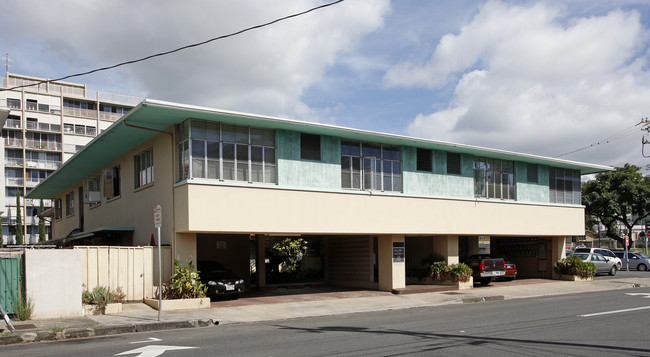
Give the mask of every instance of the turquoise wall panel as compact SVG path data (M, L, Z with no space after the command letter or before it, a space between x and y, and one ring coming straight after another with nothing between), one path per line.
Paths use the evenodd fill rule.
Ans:
M300 160L300 133L295 131L277 130L278 186L290 188L321 189L326 190L341 190L340 149L340 138L328 136L321 136L321 160ZM447 166L447 155L445 151L432 150L433 172L425 172L417 171L417 147L403 146L401 151L402 155L403 193L408 195L428 197L474 199L474 156L467 154L461 154L461 175L450 175L446 174ZM538 183L527 183L527 164L522 162L515 162L515 173L517 201L531 203L549 203L549 189L548 185L549 171L548 166L538 165Z
M321 136L321 161L300 160L300 133L294 131L278 130L276 143L277 149L277 161L278 185L290 188L305 188L332 189L341 190L340 149L340 139L327 136Z

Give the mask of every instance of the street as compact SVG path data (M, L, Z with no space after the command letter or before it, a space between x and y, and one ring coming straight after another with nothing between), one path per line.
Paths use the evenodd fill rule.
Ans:
M574 294L551 297L519 299L472 304L463 304L325 317L275 321L265 323L228 325L206 328L120 335L60 342L14 345L0 348L1 356L231 356L235 355L256 356L341 356L447 355L461 356L522 355L628 356L650 354L647 319L650 308L650 288L639 288L584 294Z

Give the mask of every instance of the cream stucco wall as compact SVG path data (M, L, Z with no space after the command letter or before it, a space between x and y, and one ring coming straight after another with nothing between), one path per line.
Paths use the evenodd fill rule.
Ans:
M146 245L150 243L152 234L156 237L156 231L153 221L153 206L159 203L162 207L162 225L161 230L162 244L172 244L173 221L172 217L174 197L172 193L174 172L173 168L171 136L167 135L158 135L105 167L105 168L120 167L121 185L120 196L108 200L102 195L101 203L91 208L88 204L84 204L84 231L88 232L104 227L135 227L133 238L133 245ZM62 238L79 226L79 187L83 187L83 182L79 182L56 197L62 199L63 213L63 219L55 221L55 238ZM154 180L153 184L135 189L135 178L134 157L149 148L153 148L154 166ZM75 214L65 217L65 194L73 190L75 194Z
M370 194L365 192L336 193L218 185L183 184L175 188L175 223L177 232L213 232L335 234L412 234L522 236L567 236L584 234L584 208L579 206L557 206L482 200L483 201L424 198Z
M41 319L74 316L80 316L82 312L82 253L77 250L66 250L25 250L25 273L26 295L34 305L33 318Z

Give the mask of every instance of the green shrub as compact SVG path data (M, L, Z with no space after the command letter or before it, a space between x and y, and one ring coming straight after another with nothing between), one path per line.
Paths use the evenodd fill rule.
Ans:
M417 278L421 281L425 278L432 277L433 271L433 267L436 263L441 262L446 265L445 259L443 257L436 254L432 254L426 258L424 258L419 266L411 268L409 270L407 273L408 276Z
M471 268L467 265L463 263L459 263L457 264L453 264L449 266L450 274L450 279L455 282L465 282L469 281L470 277L471 277L473 272Z
M32 302L30 298L25 299L21 298L13 306L15 318L18 320L23 321L31 319L33 312L34 307Z
M175 259L174 264L174 273L171 278L171 284L163 286L163 298L169 299L204 298L207 288L200 280L199 271L196 271L191 261L188 261L187 266L183 267L179 266L179 262Z
M468 282L473 272L470 267L463 263L448 265L444 258L435 254L433 254L422 260L422 264L420 266L410 269L409 274L421 280L428 277L438 281Z
M578 276L584 279L593 278L596 274L596 267L593 263L584 261L575 255L570 255L569 257L562 259L554 263L554 269L558 274L565 275L573 275Z

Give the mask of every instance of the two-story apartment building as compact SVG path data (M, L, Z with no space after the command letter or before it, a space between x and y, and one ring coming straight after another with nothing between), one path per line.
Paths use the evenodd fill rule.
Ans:
M489 238L492 252L507 255L518 264L522 276L551 278L552 263L563 256L566 237L584 235L584 208L580 203L580 176L610 169L609 167L452 143L158 101L145 100L74 155L32 191L28 197L54 199L54 236L71 242L111 245L149 245L154 235L153 206L162 205L162 243L171 246L173 257L182 261L218 261L243 277L251 285L263 286L279 282L276 245L286 238L302 238L308 245L301 264L317 278L333 285L390 290L404 286L409 269L434 252L452 264L472 253L478 253L478 240Z

